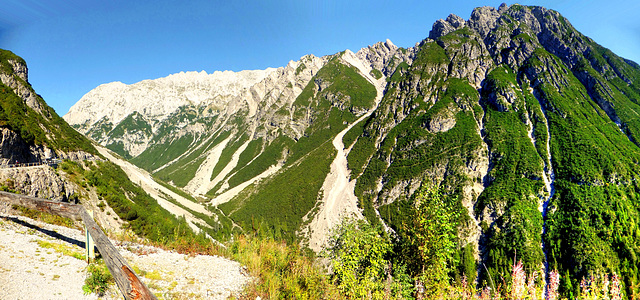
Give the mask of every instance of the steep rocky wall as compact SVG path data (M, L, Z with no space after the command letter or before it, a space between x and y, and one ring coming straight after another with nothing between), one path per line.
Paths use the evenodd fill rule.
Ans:
M73 198L72 195L76 193L76 187L52 168L45 165L45 166L11 168L0 169L0 185L5 186L22 194L40 198L57 200L62 201L68 201Z
M6 128L0 128L0 166L5 165L19 163L25 163L42 161L48 158L53 158L54 154L52 150L43 146L29 145L18 135L13 131Z

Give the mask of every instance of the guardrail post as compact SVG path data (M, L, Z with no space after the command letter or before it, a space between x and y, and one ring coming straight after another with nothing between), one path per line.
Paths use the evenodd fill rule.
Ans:
M83 220L88 237L92 238L93 242L100 252L105 263L125 299L130 300L146 299L153 300L157 299L135 273L97 224L84 207L80 205L49 200L23 195L16 194L0 191L0 201L4 201L9 203L68 218L75 219L79 217ZM93 251L94 246L89 246L87 241L86 247Z
M87 229L86 224L85 226L85 241L86 255L87 263L92 263L95 259L95 249L94 251L95 246L94 242L91 236L91 235ZM87 210L88 214L93 218L94 215L92 210Z

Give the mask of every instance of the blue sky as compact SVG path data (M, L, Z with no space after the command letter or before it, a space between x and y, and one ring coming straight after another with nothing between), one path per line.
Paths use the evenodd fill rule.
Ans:
M409 47L427 37L434 21L454 13L467 20L475 6L499 6L503 1L473 1L469 0L429 1L330 0L324 1L285 0L281 1L215 0L178 1L64 0L4 0L0 9L0 48L11 50L25 59L29 67L29 80L39 94L61 115L90 90L103 83L119 81L129 84L142 80L158 78L182 71L201 71L259 69L282 66L307 54L326 55L349 49L354 51L388 38L398 46ZM592 0L519 1L524 5L539 5L558 10L581 32L620 55L640 63L640 0L610 0L605 2Z

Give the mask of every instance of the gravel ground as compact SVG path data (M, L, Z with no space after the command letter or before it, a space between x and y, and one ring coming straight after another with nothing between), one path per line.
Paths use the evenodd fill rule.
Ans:
M79 230L43 223L27 218L0 213L0 299L121 299L122 297L114 284L109 292L101 298L94 294L84 295L82 288L86 275L86 262L70 255L72 252L84 255L84 234ZM124 257L156 296L160 299L226 299L231 296L241 295L244 285L251 280L244 272L244 268L238 263L221 257L200 255L190 256L147 246L130 243L119 244L113 241Z

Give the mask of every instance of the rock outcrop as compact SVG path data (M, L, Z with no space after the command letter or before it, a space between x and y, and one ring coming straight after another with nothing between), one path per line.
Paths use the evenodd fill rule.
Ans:
M27 167L0 169L0 185L5 186L11 190L17 191L22 194L45 199L49 199L63 201L77 201L76 185L71 183L52 168L45 165L46 166Z

